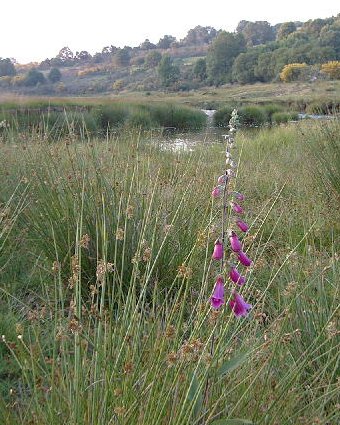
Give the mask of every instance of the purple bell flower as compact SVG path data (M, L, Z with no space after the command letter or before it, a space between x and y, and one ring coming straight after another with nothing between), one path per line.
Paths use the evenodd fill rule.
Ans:
M248 315L249 311L252 307L250 304L246 303L242 296L235 291L233 293L233 298L229 303L230 306L234 313L236 317L244 317Z
M210 299L211 304L213 308L217 309L221 307L224 303L224 281L222 277L218 277L216 281L214 290L211 298Z

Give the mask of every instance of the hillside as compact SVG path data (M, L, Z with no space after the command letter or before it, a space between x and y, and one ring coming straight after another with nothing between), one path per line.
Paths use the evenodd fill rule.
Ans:
M282 80L286 82L296 81L305 82L340 79L340 14L336 17L310 20L306 22L286 22L273 26L265 21L241 21L233 33L208 27L198 26L189 30L186 37L180 41L170 35L164 35L156 45L146 40L136 47L117 48L113 45L104 47L101 52L91 55L87 51L73 52L67 47L62 48L56 56L39 63L20 65L8 59L0 59L0 91L28 95L82 96L87 95L105 95L132 92L146 93L159 91L174 92L188 92L211 86L220 86L227 83L238 84L268 83Z

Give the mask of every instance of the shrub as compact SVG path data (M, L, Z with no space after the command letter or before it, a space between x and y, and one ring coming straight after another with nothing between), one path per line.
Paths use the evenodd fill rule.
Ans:
M268 121L268 118L266 112L263 107L255 106L244 106L246 107L241 107L239 110L239 115L240 123L245 126L258 126L262 125Z
M331 79L336 79L336 80L340 79L340 61L332 61L322 64L321 68L321 72L324 74L325 74Z
M59 69L57 68L52 68L49 73L48 76L48 80L53 83L56 83L60 81L62 76L62 75Z
M340 109L340 104L336 102L319 101L319 102L315 101L307 105L306 110L307 113L312 114L324 115L338 112Z
M117 103L115 104L102 106L92 111L93 114L97 123L100 128L106 131L108 127L112 128L113 127L118 127L122 126L125 122L128 116L128 108L123 104Z
M146 129L151 129L151 128L156 126L157 124L153 121L149 111L145 110L142 110L138 107L131 110L125 123L128 127L136 127Z
M291 63L293 64L289 64L285 65L280 74L280 79L285 82L289 82L299 80L306 71L308 67L307 67L306 63Z
M273 112L271 119L273 123L278 124L282 123L286 123L290 121L294 121L298 120L298 114L294 112L275 112L274 114Z
M268 104L263 106L263 109L267 115L269 121L272 121L272 117L274 113L282 112L283 110L283 109L280 105L272 104Z
M231 115L233 108L230 106L225 106L222 108L217 110L214 115L213 118L213 122L214 126L219 127L227 127L230 119L231 119Z

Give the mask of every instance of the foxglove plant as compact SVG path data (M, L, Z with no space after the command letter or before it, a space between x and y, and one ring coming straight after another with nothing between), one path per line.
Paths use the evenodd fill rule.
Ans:
M226 251L227 242L229 241L230 252L229 257L236 256L240 264L245 267L250 267L252 262L243 251L242 244L234 228L235 224L239 230L244 233L248 232L249 227L246 223L238 217L244 213L244 207L241 205L245 198L243 194L231 190L231 182L236 173L236 164L233 159L231 152L235 145L236 128L238 123L238 118L237 111L233 110L229 124L229 130L228 134L224 136L226 141L226 169L224 174L218 177L217 181L218 185L213 189L212 194L213 198L222 198L222 218L221 233L220 237L216 240L212 257L214 262L219 262L218 266L219 270L214 289L210 301L213 308L218 310L225 302L225 294L228 290L230 297L229 306L236 317L247 316L248 312L253 307L245 301L235 288L245 284L246 279L238 270L231 260L227 258ZM228 276L230 284L228 289L225 286L225 281L224 276ZM230 229L225 228L228 220Z

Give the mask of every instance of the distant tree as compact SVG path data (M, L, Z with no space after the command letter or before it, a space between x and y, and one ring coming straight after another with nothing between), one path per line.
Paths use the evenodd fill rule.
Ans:
M157 48L158 47L162 49L167 49L171 47L172 43L176 42L176 38L170 35L164 35L163 38L161 38L157 44Z
M92 63L96 64L98 63L102 63L104 60L103 54L98 52L96 53L92 56Z
M41 70L46 70L51 68L52 63L51 59L47 58L40 63L38 68Z
M200 26L196 26L195 28L189 30L186 36L182 41L181 39L181 44L185 46L194 46L206 44L210 43L217 35L217 32L215 28L208 26L204 27Z
M72 51L71 51L69 47L65 47L61 49L56 57L56 59L59 59L62 64L67 66L73 63L74 55Z
M127 46L123 47L125 48L120 49L115 53L114 58L115 56L115 61L118 67L119 66L124 67L129 66L130 62L130 52L131 48Z
M259 55L259 52L251 48L250 50L244 53L240 53L236 58L233 64L232 71L233 80L238 82L242 84L253 83L257 80L255 73L255 67L256 67Z
M59 82L61 79L62 75L59 69L57 68L52 68L48 74L48 76L47 77L50 82L55 83Z
M297 47L309 42L309 37L307 33L303 31L295 31L287 36L284 42L285 45L291 47Z
M266 43L275 40L275 32L272 26L266 21L258 21L254 22L247 22L242 29L237 32L242 33L246 41L247 46L254 46Z
M325 26L332 23L332 18L329 18L325 19L320 19L310 20L304 23L302 27L302 30L306 33L314 36L317 37L319 36L322 29Z
M203 58L199 58L195 63L193 69L193 75L201 81L204 81L207 77L207 69L206 60Z
M87 61L91 60L92 57L91 54L86 51L79 51L81 52L76 52L74 59L80 61Z
M207 72L209 80L212 84L219 85L231 79L231 71L234 60L239 54L245 50L245 41L242 34L235 34L222 31L214 40L209 48L207 56Z
M245 20L241 20L238 24L236 28L236 32L238 33L242 33L242 32L248 23L250 23L250 21Z
M271 59L271 69L274 75L274 78L277 78L282 70L284 66L290 63L290 58L291 56L290 49L285 47L281 47L277 49L276 49L272 52Z
M32 68L27 74L24 81L24 85L26 86L33 87L39 84L42 84L46 82L44 75L36 69L34 68Z
M278 40L282 40L288 37L288 35L289 35L297 30L297 28L294 22L286 22L282 24L281 24L277 32L276 39Z
M273 53L271 52L264 52L260 54L258 58L257 63L254 69L254 74L257 79L258 80L264 82L268 82L274 79L275 75L275 72L273 60Z
M4 59L0 58L0 77L5 76L12 76L16 75L16 70L13 63L12 63L11 59L7 58Z
M145 39L145 41L144 42L139 45L141 46L139 46L141 50L148 50L155 49L156 47L156 45L150 42L149 39Z
M105 46L102 50L102 52L101 52L103 56L111 56L115 54L120 49L112 45L109 46Z
M145 63L148 68L155 68L160 62L162 58L162 56L160 52L156 51L150 51L146 56Z
M168 87L170 86L178 80L180 72L178 66L174 65L173 61L169 55L164 55L161 60L158 66L158 74L160 78L162 86Z
M340 24L339 22L339 27L335 26L324 26L320 32L320 44L323 46L332 47L335 51L337 60L338 59L340 59Z

